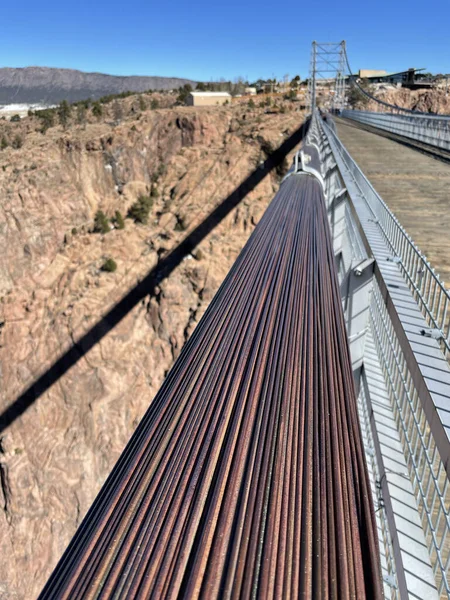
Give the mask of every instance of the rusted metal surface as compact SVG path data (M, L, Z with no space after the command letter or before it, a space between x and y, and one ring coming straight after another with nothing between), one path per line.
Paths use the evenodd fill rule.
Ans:
M309 175L289 176L269 207L168 376L39 598L251 598L382 599L376 527L359 425L350 358L322 190L318 181Z

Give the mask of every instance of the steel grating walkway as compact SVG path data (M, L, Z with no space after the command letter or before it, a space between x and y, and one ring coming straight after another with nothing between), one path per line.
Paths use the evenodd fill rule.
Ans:
M378 482L383 476L388 489L399 549L401 554L406 586L410 597L425 600L434 600L438 598L433 571L418 511L418 506L413 491L394 414L384 379L383 373L374 342L374 337L370 328L366 339L365 362L365 375L368 395L359 402L369 402L373 420L371 424L375 429L382 458L382 475L378 474ZM386 564L383 569L385 598L391 598L393 591L388 582L394 582L389 577L389 570ZM379 493L379 488L373 484L374 497L378 509L384 501L383 495ZM385 563L388 559L383 544L384 532L379 524L379 538L382 553ZM372 459L375 445L368 445L368 463Z

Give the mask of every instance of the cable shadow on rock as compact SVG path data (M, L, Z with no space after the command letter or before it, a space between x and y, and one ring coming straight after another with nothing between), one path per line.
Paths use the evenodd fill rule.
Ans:
M269 173L281 165L286 157L302 140L307 131L308 121L306 121L259 166L191 232L153 268L150 272L102 317L99 321L65 352L15 400L8 406L0 416L0 433L8 427L32 405L55 383L113 329L128 313L146 297L154 295L156 287L173 272L183 259L191 253L213 230Z

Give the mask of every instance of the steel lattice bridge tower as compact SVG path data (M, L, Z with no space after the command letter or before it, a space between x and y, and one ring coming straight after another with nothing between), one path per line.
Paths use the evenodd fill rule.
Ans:
M343 109L345 105L345 83L346 61L346 41L320 43L313 40L312 44L308 85L309 108L311 113L316 106L318 94L322 99L321 103L326 109L337 110Z

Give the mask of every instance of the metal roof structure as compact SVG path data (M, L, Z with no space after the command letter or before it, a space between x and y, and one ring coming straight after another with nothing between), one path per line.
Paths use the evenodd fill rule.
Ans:
M407 75L412 72L416 73L417 72L426 70L426 68L411 68L403 71L398 72L386 73L388 72L365 76L364 78L369 80L372 79L381 79L394 77L403 75Z
M201 91L194 91L190 92L190 95L200 97L230 97L231 99L231 94L228 92L221 92Z

